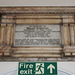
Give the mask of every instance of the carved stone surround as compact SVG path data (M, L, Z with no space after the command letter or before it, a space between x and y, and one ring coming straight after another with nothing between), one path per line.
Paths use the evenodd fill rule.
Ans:
M36 57L41 58L51 58L55 60L56 58L59 59L61 58L62 59L66 57L71 58L75 57L75 7L0 7L1 20L0 31L0 54L1 58L8 57L12 57L10 58L14 57L16 58L17 57L29 57L38 58ZM47 50L48 49L58 51L57 53L52 53L52 51L49 55L49 53L45 54L42 56L41 57L40 52L38 55L35 51L35 55L31 54L33 55L29 54L25 54L23 55L24 50L31 50L33 54L33 52L37 49L42 51L44 50L41 48L38 49L39 48L32 48L34 49L28 48L18 48L18 47L16 48L13 46L14 38L13 39L14 35L14 28L15 24L30 24L28 23L33 24L34 22L34 24L36 23L36 19L41 19L39 20L41 21L37 20L37 23L41 24L39 23L43 24L43 21L46 25L47 23L47 21L50 20L48 23L49 24L59 24L64 28L62 29L61 27L61 36L62 38L61 43L61 47L57 48L56 47L54 48L43 48ZM20 54L19 56L17 51L19 50L19 54L21 49L23 52L22 51L21 56ZM24 20L25 18L26 20L26 21Z

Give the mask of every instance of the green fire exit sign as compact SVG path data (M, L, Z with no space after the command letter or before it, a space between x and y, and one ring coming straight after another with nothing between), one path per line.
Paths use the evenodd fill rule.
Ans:
M19 62L18 67L18 75L57 75L57 62Z

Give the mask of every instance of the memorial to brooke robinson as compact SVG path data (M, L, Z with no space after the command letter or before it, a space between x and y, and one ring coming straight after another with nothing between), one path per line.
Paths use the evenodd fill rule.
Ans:
M14 46L60 46L61 45L60 40L60 26L58 25L17 25L15 28L15 39L14 44L15 42Z
M75 57L75 7L60 7L56 6L58 7L0 7L0 57L15 57L38 58L57 58L72 57L70 58Z

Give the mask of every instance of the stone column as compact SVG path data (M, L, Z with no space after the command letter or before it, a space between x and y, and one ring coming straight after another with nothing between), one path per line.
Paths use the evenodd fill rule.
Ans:
M74 24L70 24L70 34L71 46L74 45L74 39L75 41L74 34Z
M64 34L63 32L64 36L64 46L68 46L69 44L69 40L68 36L69 38L68 32L69 34L68 29L68 24L63 24L63 28Z

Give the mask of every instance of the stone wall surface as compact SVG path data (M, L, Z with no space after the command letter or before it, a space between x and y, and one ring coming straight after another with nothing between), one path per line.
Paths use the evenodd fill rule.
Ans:
M9 60L12 61L20 60L21 61L27 60L30 61L34 60L39 61L37 60L41 61L39 60L47 61L54 60L52 61L56 60L54 61L73 60L74 62L75 54L75 7L60 7L56 6L58 7L0 7L0 61L6 61L6 58L9 62ZM52 46L54 47L47 46L43 46L45 47L39 46L40 47L36 46L37 47L33 46L22 46L24 47L20 46L16 46L14 45L15 39L15 29L16 25L20 25L19 26L23 25L27 26L25 25L37 25L35 26L42 25L46 25L44 26L51 25L59 25L60 27L60 35L61 37L60 42L61 40L60 46Z

